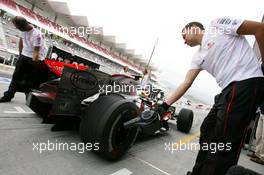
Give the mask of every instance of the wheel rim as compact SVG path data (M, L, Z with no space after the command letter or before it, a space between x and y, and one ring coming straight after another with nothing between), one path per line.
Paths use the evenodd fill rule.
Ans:
M124 123L134 117L136 117L137 111L134 109L127 109L124 111L118 116L116 121L114 122L113 129L111 129L110 134L109 141L109 145L112 147L111 152L116 153L117 151L117 149L119 149L128 144L132 144L129 142L131 142L130 138L133 137L134 137L135 133L137 130L137 128L131 128L125 129L123 125ZM132 142L133 144L133 141Z

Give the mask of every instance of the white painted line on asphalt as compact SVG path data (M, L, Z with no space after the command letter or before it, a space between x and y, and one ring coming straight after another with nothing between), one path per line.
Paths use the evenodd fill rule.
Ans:
M27 112L22 108L18 106L14 106L15 110L16 111L3 111L4 113L9 114L34 114L34 112L30 111L31 112Z
M170 174L164 171L152 164L144 160L137 157L133 157L136 159L142 162L155 169L164 174L169 175L170 175Z
M124 168L120 170L119 170L116 172L112 174L109 175L131 175L132 173L132 172L125 168Z
M12 79L8 78L0 77L0 83L6 84L10 84L11 80Z
M25 110L18 106L13 107L17 110L17 112L23 113L27 112Z

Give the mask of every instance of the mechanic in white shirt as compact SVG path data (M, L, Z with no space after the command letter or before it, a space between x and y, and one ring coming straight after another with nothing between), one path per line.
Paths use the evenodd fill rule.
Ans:
M129 71L128 66L124 66L122 70L121 68L121 72L120 70L119 74L129 74L128 69Z
M51 59L53 60L57 60L58 56L56 52L53 52L51 55Z
M264 96L264 79L260 64L252 48L251 48L244 35L254 35L258 43L263 63L264 57L264 24L258 22L234 19L214 19L206 31L201 23L197 22L191 22L184 27L182 35L186 44L192 47L196 46L200 46L197 52L194 54L190 68L186 75L184 82L180 85L170 98L157 108L157 112L161 115L189 89L200 71L205 70L213 76L223 91L215 97L215 104L203 122L200 129L200 149L192 172L188 172L187 175L225 175L228 169L233 165L237 164L247 129L251 119L255 114L257 108L261 103ZM216 151L208 149L204 149L216 145Z
M9 102L14 96L17 90L19 81L24 80L25 82L25 76L29 76L32 72L32 66L33 62L36 62L44 59L45 57L44 53L45 51L45 42L44 37L38 29L34 28L32 24L28 23L26 19L25 18L20 16L17 16L12 19L13 24L16 28L22 32L23 32L23 36L19 41L19 58L16 64L16 67L13 74L11 82L8 89L4 94L4 95L1 99L0 97L0 102Z
M249 156L251 157L250 160L260 164L263 165L264 165L264 105L263 103L260 107L260 114L259 118L257 122L257 126L255 136L256 136L255 147L256 147L255 152L251 155Z
M141 81L141 85L142 89L146 88L147 85L149 85L151 77L151 70L145 69L143 73L143 77Z

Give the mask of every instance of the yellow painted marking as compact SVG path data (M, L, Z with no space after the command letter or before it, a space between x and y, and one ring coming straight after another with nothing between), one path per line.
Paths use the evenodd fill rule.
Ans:
M200 132L198 132L194 134L184 138L173 144L173 148L175 149L178 148L178 145L187 143L195 139L200 136Z

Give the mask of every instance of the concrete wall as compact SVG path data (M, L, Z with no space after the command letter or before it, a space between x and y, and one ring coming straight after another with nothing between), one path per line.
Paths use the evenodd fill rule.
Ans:
M36 6L34 8L34 12L40 14L40 15L45 17L51 20L51 21L55 21L54 20L56 13L54 11L46 9L42 9ZM64 26L68 26L69 22L64 16L60 15L58 15L57 22L59 24ZM28 2L24 0L19 0L21 1L15 1L19 4L30 9L31 9L32 5Z
M32 5L28 2L24 0L19 0L21 1L14 1L18 4L21 5L30 9L31 9Z
M40 8L35 6L34 11L36 13L42 16L47 18L52 21L54 21L55 16L55 12L53 11L47 11L47 9L40 9Z

